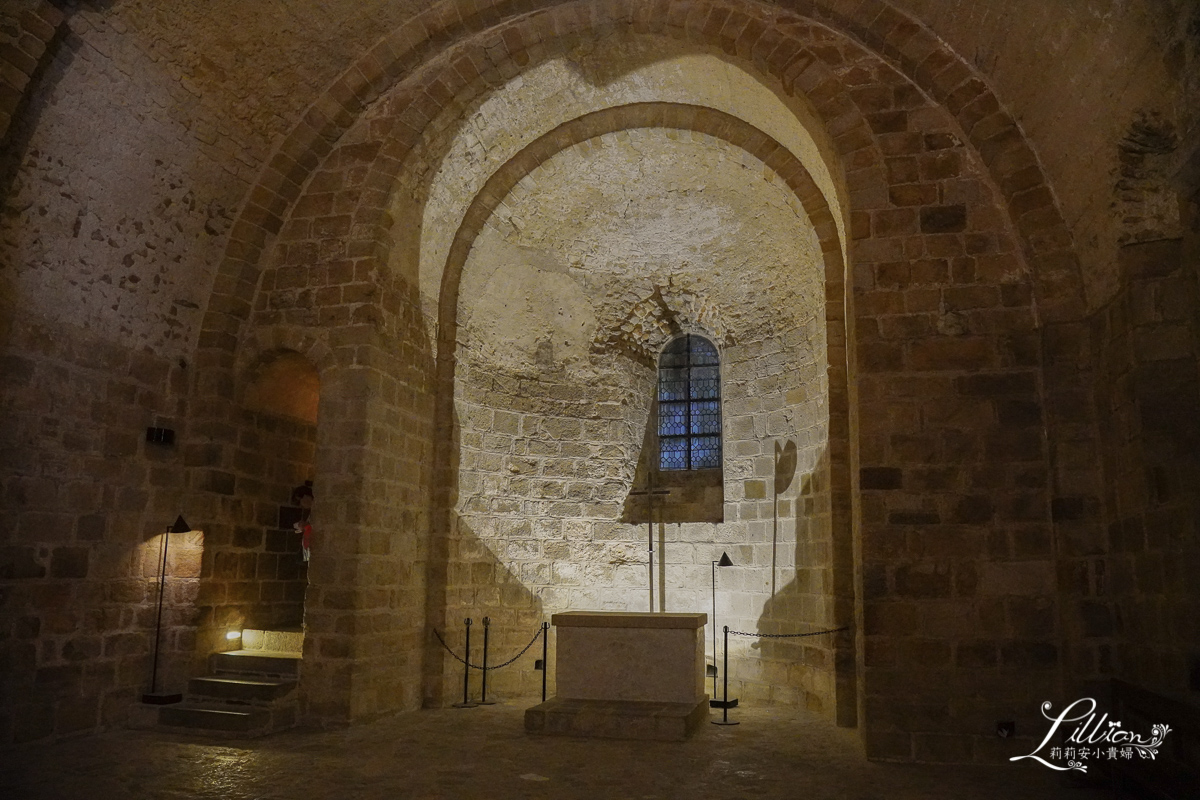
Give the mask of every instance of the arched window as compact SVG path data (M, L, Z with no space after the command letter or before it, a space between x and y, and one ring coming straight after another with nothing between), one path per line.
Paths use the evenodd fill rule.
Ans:
M691 470L720 468L722 461L719 357L715 346L702 336L688 334L675 339L665 347L660 357L658 390L659 412L659 466L661 470Z

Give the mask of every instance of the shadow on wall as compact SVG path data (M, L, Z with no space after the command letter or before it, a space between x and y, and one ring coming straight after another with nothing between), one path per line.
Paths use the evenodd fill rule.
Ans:
M447 579L447 596L449 600L445 629L437 631L446 644L444 648L431 632L432 645L441 653L441 672L445 703L463 701L463 665L446 650L462 657L466 635L464 619L472 619L470 663L481 666L483 662L484 618L489 618L489 668L514 658L531 641L544 621L548 622L541 599L528 588L528 582L538 580L538 575L519 576L506 567L493 553L487 542L475 534L462 517L454 514ZM489 671L487 679L488 699L540 696L543 674L535 668L535 660L543 658L540 640L510 666ZM472 701L480 700L482 670L470 669L467 693ZM548 583L550 564L538 564L546 570L544 577ZM495 544L507 545L507 539L495 539Z
M38 128L41 114L51 103L54 88L70 70L76 55L84 46L81 38L71 34L68 23L64 20L57 27L52 37L44 42L45 49L32 73L16 108L12 110L7 132L0 128L0 198L9 198L24 155L29 149L31 137ZM91 4L102 11L116 0L99 0Z
M774 442L774 466L773 495L774 505L772 534L771 577L771 596L775 595L777 591L778 545L780 524L779 497L784 494L793 483L798 463L798 455L795 441L788 439L782 448L778 440Z
M772 592L759 617L758 633L774 635L800 633L834 628L833 566L829 502L828 457L824 447L818 455L816 471L800 476L800 484L793 498L779 499L791 486L796 478L797 454L795 443L789 439L782 447L775 443L775 493L772 547ZM800 705L827 716L832 715L835 704L835 674L836 638L850 635L843 633L811 637L750 639L749 648L758 652L765 681L771 686L772 701ZM794 524L795 536L794 562L782 569L795 568L792 580L780 588L775 587L775 576L780 568L775 556L781 534L789 523ZM731 636L731 649L736 648Z
M550 563L537 564L547 574L517 576L493 553L492 546L508 547L509 537L496 536L490 546L456 510L460 495L461 424L451 393L440 396L438 402L451 404L438 409L451 421L447 439L440 443L445 492L435 496L430 552L426 577L426 629L422 665L424 707L441 707L464 701L464 665L457 659L463 657L466 634L465 619L472 619L469 663L483 666L484 618L489 618L489 667L509 660L528 644L543 621L547 621L541 600L527 586L532 583L549 584ZM507 668L489 670L487 678L488 699L541 695L542 673L534 670L534 661L541 658L540 642ZM471 702L480 700L483 670L468 669L466 693ZM488 502L479 497L471 502ZM487 498L502 503L502 498Z
M626 496L619 521L627 524L642 525L653 519L661 529L664 523L710 522L715 523L724 522L724 469L660 470L658 462L659 453L657 400L648 416L641 450L629 492Z

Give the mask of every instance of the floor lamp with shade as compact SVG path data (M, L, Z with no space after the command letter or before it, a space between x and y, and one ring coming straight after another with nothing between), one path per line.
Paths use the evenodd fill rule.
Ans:
M150 691L142 695L141 702L156 705L163 705L181 702L183 694L162 692L158 688L158 673L163 605L165 593L168 548L171 534L188 533L192 529L180 514L173 524L167 527L163 537L161 552L158 605L155 630L154 651Z
M708 666L708 674L713 678L713 694L710 703L711 707L721 708L724 701L716 700L716 685L718 674L716 663L717 656L716 639L716 568L733 566L733 562L726 552L722 552L721 559L712 561L712 618L711 622L713 646L713 664Z

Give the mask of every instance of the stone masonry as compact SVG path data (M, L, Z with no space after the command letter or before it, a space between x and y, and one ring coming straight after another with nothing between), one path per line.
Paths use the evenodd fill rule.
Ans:
M922 0L485 0L173 4L11 0L0 9L0 744L20 745L122 726L149 681L164 529L181 513L195 530L170 539L162 637L164 682L179 687L240 627L304 626L299 712L306 723L338 726L454 701L462 675L432 634L461 649L463 617L491 617L493 656L512 655L556 611L647 609L645 484L654 455L656 357L675 334L704 334L722 355L722 468L663 480L674 487L654 518L656 610L711 613L711 562L727 551L736 565L718 572L717 621L753 635L847 627L816 639L737 638L731 644L731 688L745 703L805 707L856 731L871 759L989 763L1027 749L1042 731L1041 703L1064 704L1117 678L1188 704L1200 687L1196 602L1200 296L1197 289L1198 11L1185 0L1152 3ZM306 479L314 490L312 562L278 515ZM542 682L529 657L494 675L488 692L532 700ZM174 445L146 441L147 427L174 430ZM997 721L1016 721L1016 738L996 737Z

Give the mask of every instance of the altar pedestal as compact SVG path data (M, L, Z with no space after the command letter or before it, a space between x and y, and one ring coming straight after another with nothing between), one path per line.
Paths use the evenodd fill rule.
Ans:
M627 739L682 740L690 736L708 716L708 697L704 690L704 651L703 628L707 621L706 613L686 614L575 611L552 615L552 623L557 629L556 662L557 696L526 711L525 726L528 733Z

